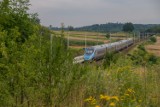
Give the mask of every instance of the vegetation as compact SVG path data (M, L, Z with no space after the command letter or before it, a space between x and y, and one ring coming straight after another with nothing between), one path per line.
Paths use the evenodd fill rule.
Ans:
M160 26L157 25L157 26L152 27L146 30L146 32L151 32L160 33Z
M131 56L131 60L132 59L134 64L137 65L146 65L144 64L152 65L158 63L158 58L152 54L149 54L146 50L144 46L145 45L141 45L137 48L139 49L133 52L133 56Z
M101 90L100 94L98 92L94 94L94 93L88 95L88 96L85 100L87 107L111 107L115 106L122 107L126 107L130 106L133 107L137 106L141 107L146 106L157 106L159 103L158 99L159 93L159 86L158 81L159 81L158 77L159 73L157 70L160 69L156 63L152 64L152 67L149 63L145 65L137 64L134 63L134 60L126 56L120 55L120 57L116 57L116 62L115 60L111 60L111 64L103 71L99 71L102 75L99 79L98 81L102 81L100 83L95 85L99 85L99 90ZM109 60L106 56L106 60Z
M108 32L106 35L107 40L108 39L110 38L110 34Z
M153 37L150 37L150 41L154 43L158 41L157 40L155 36L151 36Z
M74 31L74 27L72 26L68 26L68 30L70 31Z
M25 0L3 0L0 4L0 75L0 106L5 107L103 107L107 106L114 107L112 106L125 107L131 106L133 107L138 106L142 107L147 106L157 107L160 103L159 101L160 73L160 68L159 66L160 62L158 57L150 56L146 51L142 45L139 48L137 53L131 56L140 58L140 61L134 58L123 55L112 56L113 54L106 55L103 64L98 65L97 63L73 64L73 52L67 49L63 28L60 36L51 35L51 32L46 28L40 25L39 26L38 18L27 12L29 2ZM107 62L109 58L111 62Z
M126 23L123 25L123 29L121 29L125 32L132 32L134 29L134 27L132 23Z

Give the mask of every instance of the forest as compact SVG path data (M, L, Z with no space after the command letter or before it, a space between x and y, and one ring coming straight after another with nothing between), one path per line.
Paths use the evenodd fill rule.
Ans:
M156 42L151 39L138 46L132 53L125 55L122 53L112 54L114 53L107 53L103 61L99 64L95 62L91 63L86 62L83 64L73 64L73 57L76 52L67 48L66 40L64 38L64 30L61 31L61 35L57 37L47 28L41 25L37 13L28 13L29 7L30 5L29 0L3 0L0 4L0 107L142 107L146 106L153 107L160 105L160 67L160 58L146 51L145 46L149 44L153 44Z

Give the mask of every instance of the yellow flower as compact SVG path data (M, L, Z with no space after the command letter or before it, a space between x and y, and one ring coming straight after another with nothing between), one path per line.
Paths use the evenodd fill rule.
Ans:
M96 103L96 99L92 99L90 103L91 105L95 105Z
M105 98L104 95L101 94L100 97L100 99L104 99Z
M130 93L135 93L135 91L134 90L129 88L127 91Z
M100 97L101 100L106 100L107 101L111 99L110 96L104 95L101 94Z
M94 106L97 107L101 107L98 105Z
M119 101L119 100L118 96L113 96L110 98L117 100L115 101Z
M114 107L115 105L114 101L113 103L112 101L109 105L109 106Z
M91 96L83 101L88 102L92 105L95 105L96 103L96 99Z
M92 100L94 98L91 96L83 101L88 102Z

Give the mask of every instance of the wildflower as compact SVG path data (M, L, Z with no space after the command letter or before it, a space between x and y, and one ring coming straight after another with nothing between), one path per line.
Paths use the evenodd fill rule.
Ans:
M112 101L109 105L109 106L114 107L115 105L114 101L113 103Z
M95 105L96 103L96 99L91 99L93 100L89 103L92 105Z
M135 91L134 90L129 88L127 91L130 93L135 93Z
M111 99L110 96L104 95L101 94L100 97L100 99L105 100L107 101Z
M96 99L91 96L83 101L88 102L92 105L95 105L96 103Z
M101 107L98 105L94 106L97 107Z
M83 101L88 102L92 100L94 98L91 96Z
M113 96L110 98L117 100L115 101L119 101L119 100L118 96Z

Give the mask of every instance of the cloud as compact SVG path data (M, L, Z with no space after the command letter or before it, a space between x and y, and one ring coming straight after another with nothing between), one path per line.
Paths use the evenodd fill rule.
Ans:
M160 23L160 18L159 7L160 1L158 0L31 0L31 4L32 4L30 12L38 12L40 18L42 23L43 24L47 26L51 24L51 25L56 26L60 26L60 23L63 22L67 25L80 26L93 24L97 23L116 22L125 22L129 21L135 23Z

